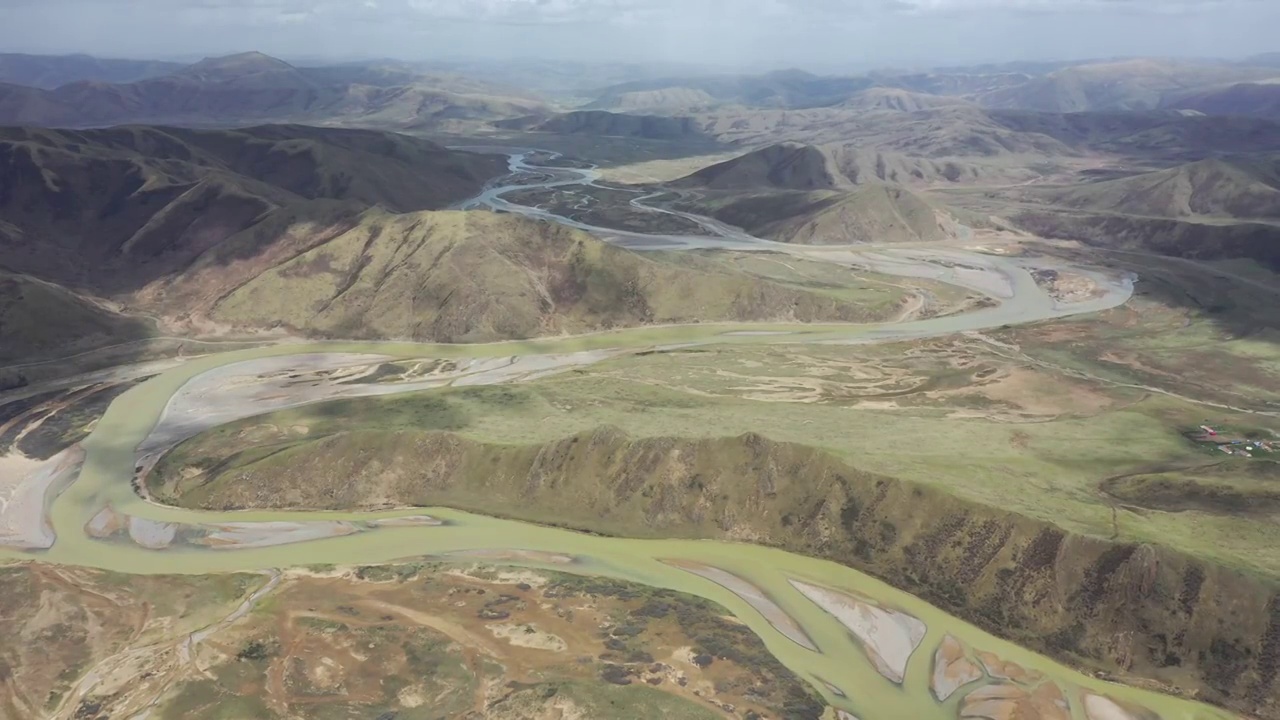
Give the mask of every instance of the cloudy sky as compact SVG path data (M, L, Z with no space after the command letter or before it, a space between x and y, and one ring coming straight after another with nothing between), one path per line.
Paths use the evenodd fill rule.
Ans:
M286 57L440 59L462 57L530 57L672 61L758 69L796 66L822 70L1034 59L1066 59L1128 55L1237 56L1280 49L1280 0L0 0L0 50L34 52L80 52L119 57L193 57L255 49Z

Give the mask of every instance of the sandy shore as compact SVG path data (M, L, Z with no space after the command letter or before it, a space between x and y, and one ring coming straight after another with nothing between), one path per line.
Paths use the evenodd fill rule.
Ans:
M229 550L268 547L350 535L360 532L360 528L350 522L338 521L321 521L293 522L279 521L275 522L248 522L203 526L205 536L193 539L191 543L221 550Z
M672 560L663 560L664 563L702 577L722 586L742 599L763 616L779 632L789 639L805 648L816 652L818 648L796 621L771 599L761 589L729 572L710 566L688 561Z
M57 539L47 513L52 502L77 476L85 455L83 450L77 443L46 461L31 460L19 454L0 457L0 546L22 549L50 549Z
M1111 699L1100 695L1086 694L1084 698L1084 704L1087 717L1091 720L1150 720L1148 714L1138 715L1130 712Z
M139 466L148 469L168 448L199 433L249 416L335 399L389 395L439 387L501 384L541 377L601 361L615 355L619 351L590 351L564 354L463 359L451 364L450 369L401 381L360 383L349 382L392 358L373 354L345 353L313 353L265 358L229 364L193 377L173 395L152 432L138 447Z
M922 641L927 631L926 624L913 616L879 607L846 594L795 580L789 580L792 585L809 599L834 617L856 637L879 672L891 681L902 684L909 660Z

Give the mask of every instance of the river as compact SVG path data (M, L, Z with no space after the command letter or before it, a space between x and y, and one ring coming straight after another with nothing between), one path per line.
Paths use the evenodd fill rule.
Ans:
M838 564L753 545L712 541L607 538L436 508L381 513L203 512L154 505L131 488L140 448L165 446L206 426L339 395L304 371L281 375L280 368L345 366L394 358L455 358L462 369L437 384L521 381L644 347L672 343L749 342L872 342L974 330L1112 307L1127 300L1133 280L1093 274L1107 283L1104 298L1079 305L1059 306L1039 288L1026 270L1032 261L963 252L853 248L847 253L880 259L880 271L934 276L988 289L999 305L964 315L891 325L790 327L765 336L758 326L709 326L634 330L572 338L469 346L398 343L319 343L219 353L191 360L127 391L114 402L83 444L84 458L79 474L64 488L47 489L49 526L56 540L46 551L0 550L0 559L32 559L133 573L191 574L274 569L311 564L353 565L484 550L504 564L607 576L690 593L718 602L752 628L783 663L811 683L831 705L861 720L956 719L965 694L1001 682L989 674L940 703L931 688L936 650L947 635L973 651L989 652L1041 679L1005 686L1018 692L1049 688L1063 699L1060 717L1078 720L1129 720L1109 698L1157 713L1165 720L1222 720L1232 715L1203 705L1097 680L986 633L880 581ZM857 601L868 635L859 643L837 617L839 608L818 601L837 592ZM86 527L102 527L105 507L117 518L134 518L134 539L118 532L107 540L89 536ZM198 538L266 522L252 542L205 546ZM200 386L246 388L234 403L223 397L218 414L201 414L216 402ZM343 396L414 390L433 385L422 382L400 386L344 386ZM592 171L559 171L545 184L593 182ZM500 208L507 186L488 189L475 203ZM727 236L725 245L757 250L776 244ZM259 542L286 526L302 532L277 534L274 545ZM439 523L387 521L428 515ZM903 663L898 678L886 670L896 656ZM711 241L663 237L663 244ZM511 168L521 170L524 156L514 152Z

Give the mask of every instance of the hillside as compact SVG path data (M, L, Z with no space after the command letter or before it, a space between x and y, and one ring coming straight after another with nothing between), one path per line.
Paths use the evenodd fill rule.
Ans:
M1232 161L1212 159L1200 161L1161 171L1067 188L1048 188L1031 193L1032 197L1077 209L1155 217L1179 218L1216 217L1231 219L1262 218L1280 218L1280 160L1274 157Z
M708 215L757 236L781 242L808 244L841 244L939 241L955 235L954 223L944 214L917 195L902 187L874 182L842 191L804 191L710 193L695 201L687 201L680 204L683 209Z
M123 343L154 335L154 326L145 320L123 316L55 285L0 270L0 363L68 356L97 346Z
M360 401L328 404L326 414L284 414L242 421L185 442L159 466L147 483L163 502L204 509L379 509L390 506L443 506L614 535L644 537L743 538L839 562L878 575L952 613L1040 651L1092 669L1119 669L1174 684L1185 692L1247 712L1267 713L1277 683L1268 649L1280 634L1275 618L1276 590L1251 576L1152 545L1122 544L1073 533L995 508L971 503L933 489L860 470L817 448L777 441L752 433L731 437L638 437L605 426L543 443L494 442L469 427L466 398L493 404L478 390L413 398L434 408L415 422L391 403ZM542 388L504 390L503 404L540 406ZM268 429L294 427L305 421L306 436Z
M182 68L180 64L155 61L98 58L83 54L56 56L34 55L14 53L0 53L0 83L28 86L47 90L71 83L85 81L112 83L127 83L167 74Z
M858 92L837 106L866 112L883 111L909 113L951 107L967 107L973 105L968 101L958 97L918 92L892 87L877 87Z
M1102 247L1148 252L1202 260L1247 258L1273 269L1280 269L1280 165L1275 156L1261 156L1203 160L1163 170L1114 179L1062 187L1027 188L1007 193L1016 205L1007 213L1016 225L1039 236L1072 240Z
M0 248L0 261L9 268L90 289L113 292L134 290L181 267L240 232L290 214L299 217L331 215L332 206L358 211L375 204L400 212L439 208L475 194L488 179L506 171L504 158L449 151L426 141L389 133L290 126L268 126L231 131L203 131L167 128L131 127L79 132L13 128L0 131L0 216L15 230Z
M708 139L694 119L687 117L674 117L620 114L598 110L584 110L555 115L548 118L524 118L507 121L499 121L494 124L503 128L522 129L568 135L587 135L613 137L629 137L662 140Z
M232 288L208 310L212 319L235 326L262 327L274 324L320 336L474 342L579 332L647 324L707 321L850 321L867 316L852 303L735 274L686 270L676 265L653 261L565 227L510 215L475 212L389 214L374 210L363 214L354 226ZM205 269L200 262L188 274L198 277ZM170 292L183 293L181 281Z
M380 73L372 69L298 68L260 53L247 53L207 59L164 75L127 83L80 81L47 90L32 88L0 88L0 124L25 124L68 127L90 127L132 123L166 123L205 126L230 125L257 122L302 122L355 123L393 127L447 126L460 120L485 120L525 115L542 110L542 104L532 99L502 96L484 86L439 76Z
M1207 89L1186 94L1167 100L1164 107L1175 109L1191 110L1209 115L1238 115L1280 120L1280 78L1265 82L1236 83L1227 86Z
M680 206L742 228L755 235L784 242L835 244L874 242L911 242L941 240L953 234L949 221L943 220L937 210L906 188L885 182L891 174L896 177L898 172L882 157L864 172L853 153L843 153L839 162L829 149L784 142L705 168L673 184L678 187L696 191L695 199L685 199Z
M781 143L766 147L700 170L673 184L679 187L696 187L717 190L736 190L770 188L782 190L807 190L833 189L843 182L832 171L827 156L817 147L795 143Z

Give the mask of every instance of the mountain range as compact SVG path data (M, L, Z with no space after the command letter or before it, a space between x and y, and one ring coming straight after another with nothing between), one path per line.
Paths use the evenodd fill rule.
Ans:
M588 108L629 112L688 113L735 107L798 110L852 105L865 107L868 98L854 99L868 90L899 91L937 98L949 98L992 109L1028 110L1054 113L1174 109L1184 107L1188 97L1199 97L1197 110L1210 114L1250 114L1276 118L1272 104L1241 104L1230 96L1219 99L1213 94L1243 83L1254 90L1280 77L1280 70L1260 56L1257 66L1217 61L1192 61L1143 58L1072 63L942 69L929 72L880 71L861 76L819 76L796 69L757 75L669 77L617 84L596 90ZM885 101L902 109L921 100L909 98L905 101Z
M455 76L426 74L397 65L359 65L301 68L259 53L247 53L208 59L129 82L83 79L48 89L32 85L0 84L0 124L63 127L96 127L132 123L228 126L266 122L302 122L404 128L429 128L531 114L543 110L543 104L516 91Z

